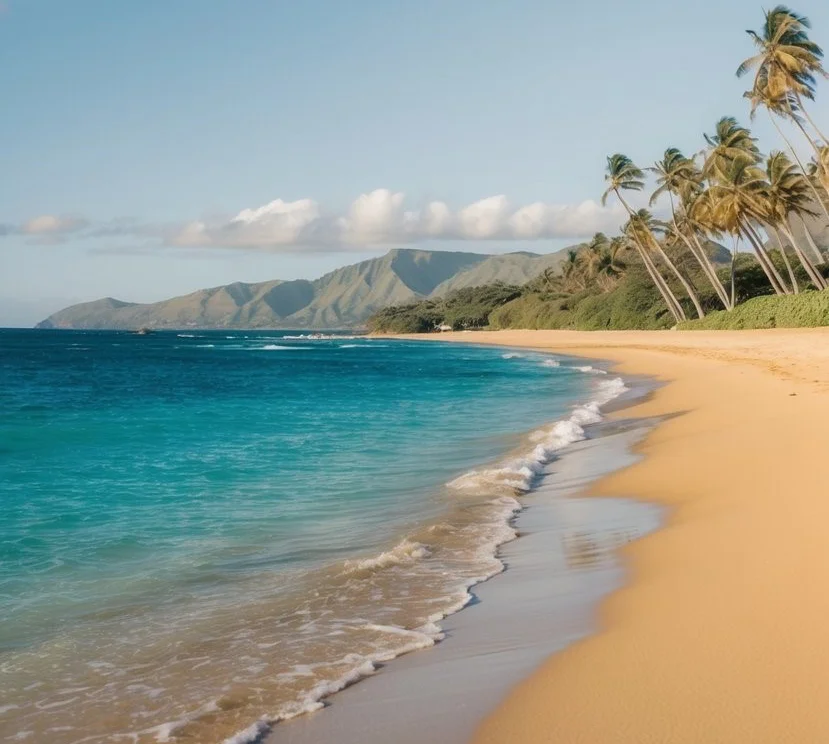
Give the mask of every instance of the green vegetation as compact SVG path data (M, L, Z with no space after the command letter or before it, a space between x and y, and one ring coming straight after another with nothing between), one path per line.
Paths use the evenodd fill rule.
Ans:
M672 146L650 167L642 170L622 152L608 156L602 204L613 198L621 204L628 218L618 236L599 235L570 251L564 263L521 288L519 296L502 303L479 303L476 315L457 322L445 306L420 304L383 311L383 321L372 321L374 329L391 329L398 321L411 330L431 331L443 323L457 327L477 327L484 323L484 313L489 307L488 324L495 328L642 329L680 327L758 327L826 324L829 266L825 241L829 240L829 140L809 114L808 106L815 98L817 77L829 77L822 64L823 50L809 38L809 20L782 5L766 12L762 30L748 32L757 52L738 67L738 77L751 74L751 85L744 97L750 101L752 120L759 109L765 109L787 149L763 154L751 132L732 117L721 117L712 133L704 135L704 150L691 158ZM664 220L630 202L630 194L645 191L649 174L655 181L648 206L658 205ZM784 130L796 131L813 156L805 163Z
M705 318L684 322L679 325L680 330L709 330L813 327L829 325L829 292L805 292L797 296L766 296L753 298L729 312L719 311L708 314Z
M442 326L457 330L482 328L488 325L490 315L493 310L519 297L523 291L520 287L498 283L478 287L470 287L457 290L440 299L435 300L431 299L405 305L388 307L375 313L369 320L369 331L380 333L419 333L432 331Z

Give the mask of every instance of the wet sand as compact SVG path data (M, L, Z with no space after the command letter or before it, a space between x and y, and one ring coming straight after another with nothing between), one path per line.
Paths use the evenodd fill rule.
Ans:
M632 579L601 605L600 632L553 656L508 695L476 731L475 744L534 743L636 744L829 742L829 478L825 467L829 453L829 328L738 332L577 332L532 331L444 334L441 339L525 347L612 359L621 372L650 374L669 382L653 398L624 415L675 415L655 429L639 448L643 460L604 479L590 491L604 497L631 495L668 506L668 525L621 551Z
M579 496L598 477L636 461L631 450L653 423L636 419L596 425L589 440L569 446L559 458L546 467L539 487L521 499L527 507L515 519L520 538L502 546L499 552L508 569L472 591L476 600L465 609L442 622L447 638L433 648L396 659L368 678L329 699L327 709L275 726L268 744L318 744L326 741L341 744L421 744L424 740L450 744L467 742L482 719L515 684L532 672L545 657L594 631L596 602L624 582L624 571L616 555L616 548L658 527L663 509L627 499L584 499Z

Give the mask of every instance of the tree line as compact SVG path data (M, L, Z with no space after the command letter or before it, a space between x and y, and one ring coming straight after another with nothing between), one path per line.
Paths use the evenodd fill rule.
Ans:
M809 113L809 105L815 98L817 79L829 77L822 64L823 50L809 38L810 20L783 5L766 12L762 29L747 32L757 51L737 68L738 77L751 76L751 87L744 95L749 100L752 120L762 108L778 131L785 148L763 155L752 132L732 117L721 117L711 134L705 134L702 152L688 156L672 146L650 168L641 168L621 152L608 156L602 204L615 195L629 216L619 236L608 238L601 234L567 259L559 276L548 281L566 282L582 273L609 287L624 269L624 252L633 250L677 323L689 318L680 296L686 295L697 318L706 315L699 293L677 262L677 256L689 256L725 311L733 310L737 303L736 266L738 252L744 247L752 251L775 295L797 294L805 289L823 290L828 288L826 255L809 230L806 218L819 217L829 222L829 142ZM649 209L634 209L624 192L643 192L648 174L656 181L649 206L666 199L669 205L669 217L659 221ZM725 280L712 259L709 245L729 236L733 245L730 275ZM804 161L780 122L791 123L807 143L812 157ZM769 246L775 246L782 261L776 261ZM794 224L803 237L795 237Z

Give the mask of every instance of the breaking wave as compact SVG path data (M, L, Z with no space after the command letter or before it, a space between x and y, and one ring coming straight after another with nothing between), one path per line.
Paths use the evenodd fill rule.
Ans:
M602 421L600 407L625 392L627 388L619 377L597 384L594 400L576 407L568 418L554 423L549 427L535 431L530 436L531 449L492 468L469 471L449 483L449 487L458 490L469 490L490 489L498 493L511 492L523 493L530 490L546 465L550 463L563 448L587 438L584 427Z

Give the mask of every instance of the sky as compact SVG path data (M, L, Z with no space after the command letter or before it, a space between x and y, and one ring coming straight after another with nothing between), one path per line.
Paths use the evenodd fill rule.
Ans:
M558 3L547 0L245 0L0 0L0 326L30 325L68 304L110 296L141 303L235 281L310 278L400 246L496 253L517 250L548 252L581 241L600 229L611 233L624 220L618 205L600 206L606 155L619 151L648 166L670 145L696 153L719 117L732 114L748 124L747 84L733 73L753 49L744 29L760 28L763 6L753 0L643 0ZM829 48L829 5L823 0L800 0L794 7L812 19L812 39ZM782 146L762 113L753 126L765 151ZM823 83L811 112L829 127L829 82Z

